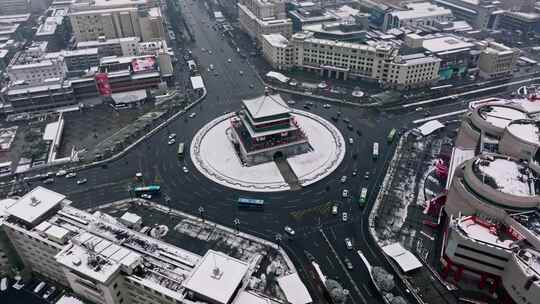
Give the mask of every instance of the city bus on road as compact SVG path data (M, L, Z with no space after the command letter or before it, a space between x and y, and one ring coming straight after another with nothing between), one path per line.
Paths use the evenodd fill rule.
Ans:
M367 201L367 191L368 191L366 187L363 187L361 190L361 191L358 203L360 207L364 207Z
M184 143L182 142L181 143L180 142L178 146L177 157L180 159L182 159L184 155Z
M374 160L378 159L379 155L379 145L376 141L373 145L373 154L372 156Z
M158 185L148 185L150 186L138 187L134 188L134 191L135 195L148 194L156 194L160 192L160 186Z
M389 133L387 139L388 143L392 143L394 140L395 136L397 132L397 131L394 127Z
M238 202L238 207L256 208L260 208L264 207L264 200L259 199L243 198L242 197L238 199L237 204Z

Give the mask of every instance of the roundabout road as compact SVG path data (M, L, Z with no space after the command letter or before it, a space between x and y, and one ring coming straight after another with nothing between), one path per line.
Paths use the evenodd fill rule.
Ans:
M188 1L183 3L183 11L196 37L196 42L185 47L191 49L199 64L208 92L206 99L191 111L198 114L192 118L184 115L116 161L109 163L106 168L96 167L78 173L89 180L85 185L76 185L74 180L57 178L55 183L45 186L68 196L77 207L85 208L129 197L128 188L137 185L133 178L136 172L143 172L145 184L160 184L163 192L171 198L170 204L174 208L195 214L201 205L205 208L205 217L221 224L232 226L233 219L239 218L241 230L273 240L276 233L282 233L285 225L291 225L297 232L295 239L283 241L283 245L290 253L301 271L310 268L304 253L304 249L313 254L329 276L337 278L351 293L350 303L377 303L382 302L369 281L368 275L355 252L346 250L343 240L348 236L354 240L356 250L361 249L373 265L385 265L379 251L375 247L367 229L367 212L357 207L354 200L342 200L341 195L342 189L348 189L354 198L358 197L361 187L368 186L371 200L376 192L376 186L384 176L384 167L394 148L386 144L386 137L390 129L408 126L411 121L422 117L420 113L410 112L406 113L384 114L373 111L342 106L326 109L316 102L309 111L330 121L337 111L342 112L340 121L335 123L345 139L354 138L354 145L349 145L341 165L325 179L295 192L249 193L224 187L207 179L193 165L188 152L183 160L179 161L176 154L177 145L167 145L168 132L177 134L177 142L185 142L188 147L195 133L207 123L226 112L235 111L241 107L241 98L249 98L263 94L264 88L246 60L242 59L219 32L211 28L212 23L201 2ZM240 196L264 199L267 203L262 212L239 210L235 203ZM339 202L341 211L347 211L349 218L347 222L329 212L330 206L329 202ZM350 274L353 280L345 275L341 264L344 257L350 257L356 268ZM371 156L373 142L380 142L382 156L375 163ZM214 64L218 77L206 70L209 64ZM350 119L354 129L348 130L345 118ZM347 182L343 184L338 180L344 175L348 176ZM365 171L370 171L370 179L363 178ZM304 102L297 102L295 106L303 109ZM184 165L190 170L187 174L181 170ZM354 169L359 173L356 177L351 177ZM165 204L162 196L155 201ZM314 293L314 299L321 299L319 294ZM201 52L202 47L213 52ZM411 297L402 290L402 296Z

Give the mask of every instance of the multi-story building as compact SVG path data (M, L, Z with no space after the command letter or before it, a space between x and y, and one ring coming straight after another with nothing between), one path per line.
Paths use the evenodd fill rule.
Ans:
M489 283L491 292L502 286L506 293L500 302L535 303L540 295L540 205L539 161L540 133L538 127L537 113L538 108L533 101L515 99L511 101L491 98L470 104L471 112L465 116L458 134L450 165L450 173L447 185L446 203L444 209L450 219L447 226L442 260L445 266L442 276L448 276L452 271L455 280L459 281L464 273L479 280L481 289Z
M292 33L292 21L286 16L285 7L285 2L281 0L242 0L237 3L239 18L238 16L239 22L243 30L253 39L260 43L262 40L262 35L268 34L279 33L287 37L289 37Z
M452 12L448 9L425 2L419 2L417 3L409 3L405 5L406 10L395 10L386 14L382 29L387 30L393 28L398 28L406 26L412 26L425 25L430 26L438 22L443 22L451 20L453 17Z
M371 45L315 38L313 33L303 32L294 34L286 47L284 37L274 36L266 36L263 46L263 53L268 60L277 60L271 63L274 67L284 69L294 67L319 73L321 76L340 79L359 78L378 82L383 86L399 88L408 88L424 86L437 81L440 62L438 58L421 54L415 54L404 56L398 55L398 49L387 43L379 43Z
M39 85L45 82L55 81L57 82L64 79L67 69L63 57L48 59L41 56L37 57L30 57L28 53L23 51L16 55L12 60L7 69L8 76L12 82L21 82L28 85Z
M241 260L217 251L209 250L202 256L128 228L117 219L100 212L91 214L70 206L70 202L62 195L41 187L37 187L11 204L6 210L7 216L0 221L0 230L4 231L13 247L28 269L73 290L77 295L91 302L107 304L144 303L185 304L206 302L217 304L240 303L240 299L252 299L253 292L248 283L252 280L253 270L258 267L261 259L252 258ZM269 297L263 297L264 302L272 303L275 299ZM300 281L296 288L307 292Z
M530 35L533 35L540 32L540 14L531 12L523 12L507 11L501 14L500 13L497 23L497 29L502 29L510 31L515 34L521 35L522 38L525 38Z
M283 35L279 34L269 34L262 36L262 49L264 58L271 64L274 69L283 70L290 69L293 65L293 49L289 45L289 41Z
M118 56L118 57L125 56L135 56L139 55L138 50L138 46L140 39L139 37L131 37L119 38L107 39L103 36L101 36L96 40L82 41L77 43L77 49L97 48L99 53L99 57Z
M483 42L483 48L479 56L479 60L478 64L479 70L479 75L483 78L489 79L494 78L498 78L511 75L514 67L520 55L520 50L516 48L512 48L496 42Z
M106 7L98 6L80 7L71 11L69 15L74 36L78 42L83 41L96 40L103 36L107 39L129 37L139 37L145 41L156 39L165 39L165 31L163 27L163 19L159 7L145 8L129 5L129 2L125 2L125 6L117 7Z
M378 29L382 29L386 18L386 14L393 10L385 4L370 0L359 0L356 5L359 8L361 12L369 14L368 18L370 26Z
M449 9L451 10L454 17L459 20L465 20L475 27L481 29L494 29L496 25L497 17L500 11L501 1L493 0L433 0L433 3Z
M62 81L49 84L44 84L31 86L21 85L13 85L2 89L1 94L5 103L3 105L2 112L8 114L15 113L39 111L49 111L58 108L77 104L72 86L70 81Z
M29 13L29 1L27 0L4 0L0 1L0 15L11 15L24 14Z
M68 72L75 72L82 71L86 70L90 68L99 66L99 53L97 48L87 48L89 49L63 50L59 52L47 53L43 56L48 59L54 59L62 57L66 66Z

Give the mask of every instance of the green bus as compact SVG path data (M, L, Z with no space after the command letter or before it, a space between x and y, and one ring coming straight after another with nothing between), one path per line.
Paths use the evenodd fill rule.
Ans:
M177 157L180 159L182 159L184 154L184 143L182 142L183 143L179 143L177 154Z
M148 194L158 194L160 191L160 186L158 185L148 185L150 186L138 187L134 188L134 191L135 195Z
M368 191L366 187L363 187L361 190L360 196L358 202L358 203L360 207L364 207L367 201L367 193Z
M396 135L397 131L394 127L393 129L391 129L387 137L387 139L388 143L392 143L393 142Z

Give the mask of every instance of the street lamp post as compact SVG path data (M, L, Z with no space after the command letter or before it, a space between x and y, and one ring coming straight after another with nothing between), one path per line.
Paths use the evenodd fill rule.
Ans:
M235 226L237 233L240 233L239 229L240 221L238 218L235 218L233 222L233 223Z
M200 206L198 209L202 222L206 221L205 220L204 215L205 210L204 207Z

